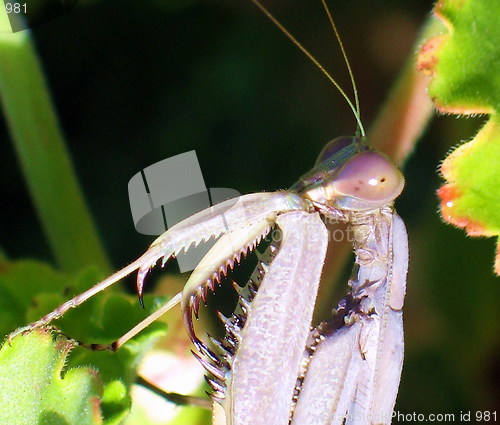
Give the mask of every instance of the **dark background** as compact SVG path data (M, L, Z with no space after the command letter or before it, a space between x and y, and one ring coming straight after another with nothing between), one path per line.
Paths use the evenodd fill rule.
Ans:
M243 193L284 189L311 166L324 143L337 136L354 133L355 123L352 113L330 83L247 1L152 0L148 1L83 1L67 15L34 28L33 34L80 182L103 240L115 267L122 266L142 253L153 238L137 234L132 223L127 192L128 179L143 168L165 158L195 149L208 187L231 187ZM405 167L407 188L396 206L409 228L411 258L405 314L406 356L397 408L402 413L453 413L458 417L461 411L492 410L499 405L498 330L499 281L492 274L494 240L466 239L463 232L442 223L437 212L438 165L452 145L471 137L482 120L458 120L453 117L439 117L432 122ZM421 25L431 11L432 1L339 0L330 3L357 80L365 128L374 119L403 62L414 50L413 44ZM1 247L11 259L30 257L53 261L33 209L4 124L0 123L1 194L4 202L0 212ZM319 2L271 1L269 7L301 41L313 51L348 91L350 83L339 51Z

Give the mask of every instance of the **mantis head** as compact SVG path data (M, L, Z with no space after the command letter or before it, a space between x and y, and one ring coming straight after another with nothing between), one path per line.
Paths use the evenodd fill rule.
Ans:
M328 208L353 211L361 211L375 209L391 204L402 192L404 185L404 178L401 172L397 167L387 156L380 152L368 149L358 137L341 137L333 140L326 145L320 154L314 168L299 180L292 188L316 205Z

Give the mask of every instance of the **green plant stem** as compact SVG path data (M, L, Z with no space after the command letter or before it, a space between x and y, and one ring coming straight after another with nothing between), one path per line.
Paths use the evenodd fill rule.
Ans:
M62 135L41 68L28 30L13 34L0 34L0 96L7 122L20 164L44 231L59 267L66 271L75 271L91 264L96 265L104 272L110 271L110 265L93 224L82 194ZM5 23L6 16L0 18ZM5 14L4 7L0 13Z

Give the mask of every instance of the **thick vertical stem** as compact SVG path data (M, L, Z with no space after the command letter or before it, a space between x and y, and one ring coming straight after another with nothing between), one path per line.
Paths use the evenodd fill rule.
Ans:
M47 88L43 73L31 40L29 30L12 34L6 33L0 35L0 96L4 112L18 158L38 215L58 265L66 271L74 271L90 264L96 264L101 270L108 271L110 266L94 226L79 186L57 119ZM0 8L0 20L1 28L6 28L8 24L5 8Z

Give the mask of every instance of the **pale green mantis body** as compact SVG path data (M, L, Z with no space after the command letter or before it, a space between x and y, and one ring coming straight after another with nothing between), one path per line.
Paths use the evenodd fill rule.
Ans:
M198 357L209 373L207 380L213 389L212 399L221 406L217 423L237 425L389 424L399 385L403 356L403 336L402 317L408 256L407 236L403 222L394 211L392 204L404 187L404 179L397 167L383 154L367 148L361 124L361 137L346 137L333 140L322 151L315 166L287 191L251 194L221 203L194 215L174 226L156 240L140 258L87 291L68 301L38 321L16 331L13 335L46 325L138 268L137 290L141 298L146 274L159 259L165 262L180 252L211 238L220 238L193 272L183 290L157 312L113 344L115 349L170 308L180 302L188 332L199 353ZM197 337L192 320L193 313L197 316L200 303L205 301L209 290L213 291L221 276L276 227L281 230L281 240L272 242L246 286L241 288L238 306L231 317L223 318L227 334L222 340L212 339L213 349ZM339 303L332 318L311 330L312 317L329 239L328 230L321 218L346 222L354 237L355 265L349 284L351 290ZM263 9L265 13L317 64L316 60ZM359 123L359 111L349 102Z

